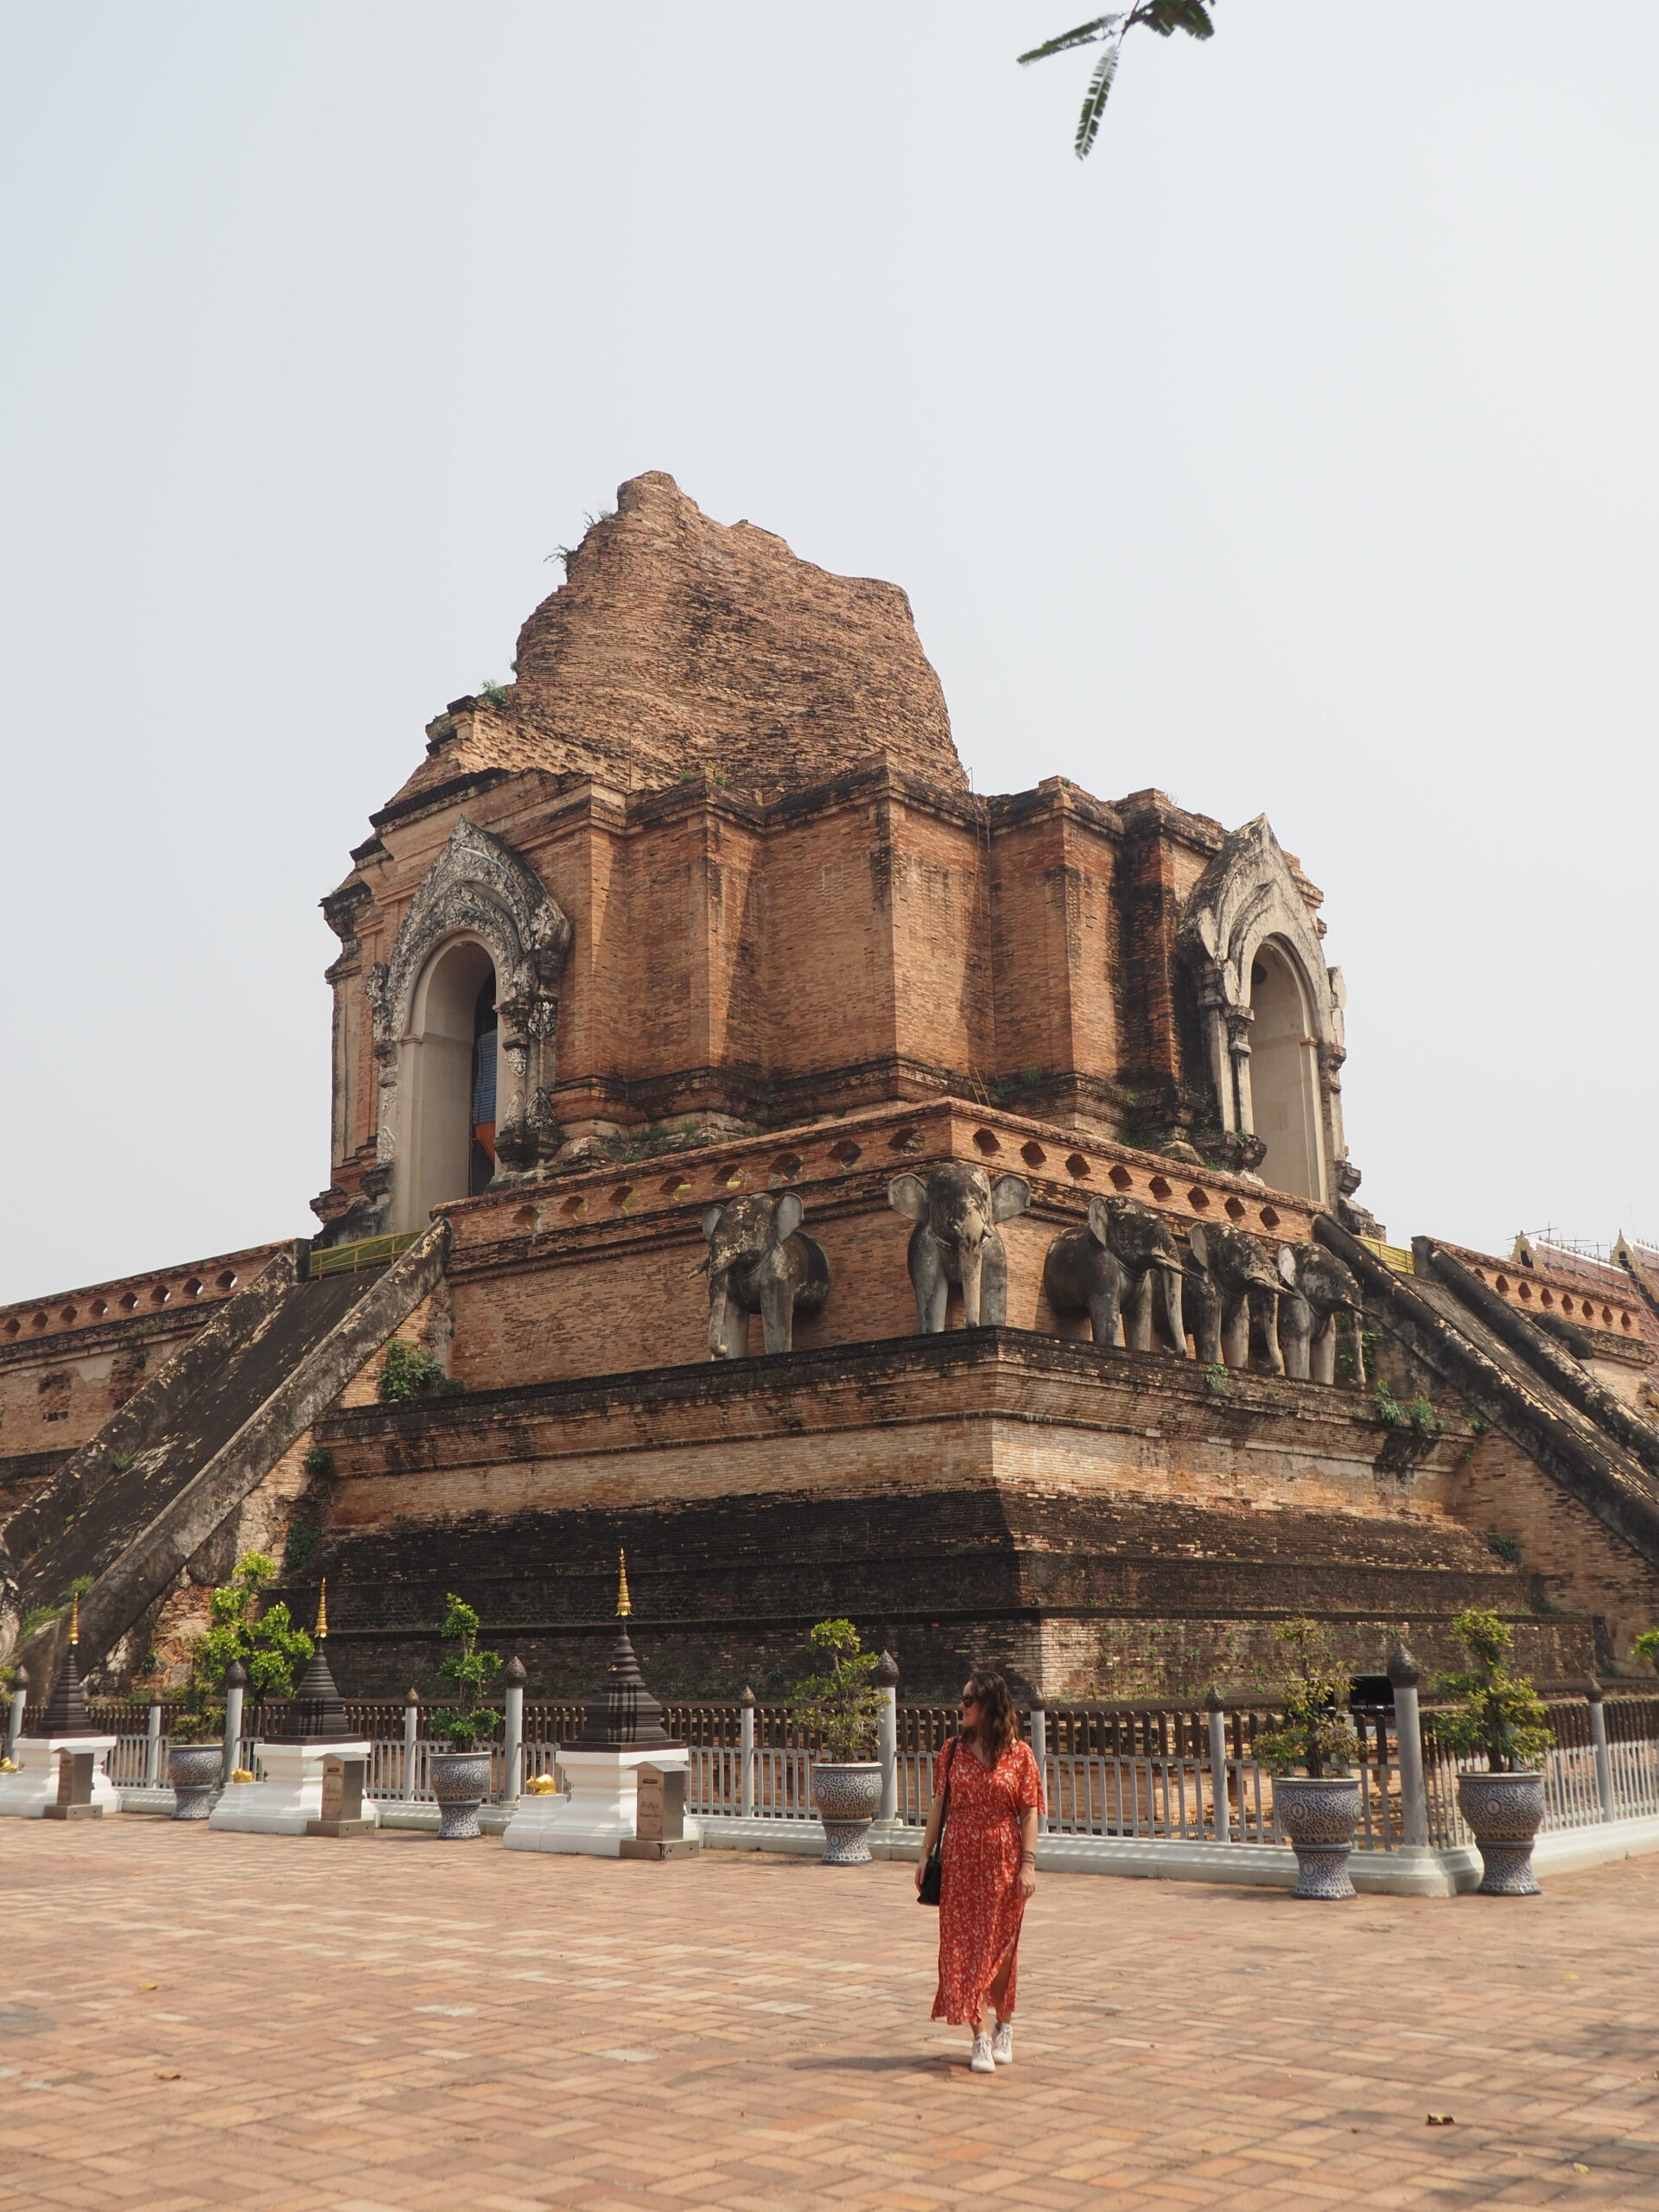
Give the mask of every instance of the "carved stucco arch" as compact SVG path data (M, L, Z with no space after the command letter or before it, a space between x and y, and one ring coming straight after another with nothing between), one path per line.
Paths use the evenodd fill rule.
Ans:
M1323 1190L1312 1194L1330 1202L1356 1187L1359 1178L1347 1164L1341 1121L1339 1071L1345 1056L1343 1017L1344 995L1339 970L1326 966L1313 917L1264 814L1229 836L1194 888L1184 912L1177 943L1196 982L1202 1028L1222 1128L1247 1138L1255 1135L1249 1068L1254 968L1264 946L1283 959L1301 994L1317 1058Z
M499 1172L525 1173L553 1154L559 1141L550 1107L562 972L574 936L570 921L532 870L505 842L462 817L413 898L397 932L390 961L372 964L366 978L380 1087L376 1159L388 1176L396 1178L402 1051L410 1033L416 991L435 954L454 939L472 938L486 947L495 969L502 1055L509 1073L507 1095L496 1131Z

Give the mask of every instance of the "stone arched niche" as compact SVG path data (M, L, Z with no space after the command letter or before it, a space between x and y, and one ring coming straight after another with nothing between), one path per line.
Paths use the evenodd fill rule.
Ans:
M496 1016L494 1181L525 1175L552 1157L559 1141L551 1109L560 979L572 938L571 924L531 869L502 841L462 817L409 906L388 962L373 963L367 979L379 1084L377 1160L390 1175L390 1227L395 1230L423 1227L434 1205L467 1195L479 1181L474 1147L473 1082L480 989L493 976Z
M1332 1206L1357 1185L1342 1136L1339 1071L1344 1057L1340 971L1325 965L1313 915L1264 815L1230 836L1187 900L1179 931L1179 949L1196 984L1200 1019L1220 1127L1258 1157L1261 1175L1273 1185Z

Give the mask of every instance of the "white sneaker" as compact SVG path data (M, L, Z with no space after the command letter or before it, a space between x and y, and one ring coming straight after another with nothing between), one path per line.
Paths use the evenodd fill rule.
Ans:
M992 2056L995 2064L1007 2066L1013 2063L1014 2058L1012 2021L999 2022L992 2044Z
M991 2037L988 2033L981 2032L975 2036L969 2063L969 2071L984 2075L993 2074L995 2069Z

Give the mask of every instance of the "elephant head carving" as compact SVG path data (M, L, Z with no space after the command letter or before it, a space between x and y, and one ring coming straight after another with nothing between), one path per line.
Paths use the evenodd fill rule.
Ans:
M1280 1303L1280 1333L1287 1375L1325 1383L1334 1383L1338 1321L1343 1314L1351 1317L1357 1382L1363 1389L1365 1380L1362 1295L1358 1283L1346 1264L1322 1246L1311 1241L1281 1247L1277 1268L1287 1292Z
M1227 1224L1195 1224L1187 1234L1192 1255L1212 1287L1217 1309L1211 1343L1230 1366L1243 1368L1249 1365L1251 1322L1255 1321L1262 1338L1268 1367L1274 1374L1285 1371L1278 1338L1277 1306L1286 1286L1270 1262L1265 1246L1252 1233Z
M914 1224L908 1246L908 1264L921 1333L943 1331L950 1284L961 1285L965 1326L1006 1325L1007 1258L998 1224L1026 1211L1030 1203L1030 1185L1018 1174L1002 1174L993 1182L984 1169L965 1163L947 1161L925 1175L901 1174L889 1185L889 1205Z
M1154 1211L1128 1198L1091 1198L1086 1224L1061 1232L1052 1243L1045 1263L1045 1288L1051 1305L1058 1312L1088 1311L1096 1344L1116 1344L1122 1332L1131 1349L1151 1350L1154 1299L1160 1300L1164 1324L1178 1352L1188 1356L1183 1316L1183 1263L1169 1228Z
M793 1323L797 1313L809 1317L823 1311L830 1287L830 1270L823 1247L799 1229L804 1210L798 1194L749 1193L707 1208L701 1230L709 1249L698 1271L708 1271L709 1300L709 1343L711 1359L743 1357L748 1315L761 1315L765 1351L769 1354L791 1351Z

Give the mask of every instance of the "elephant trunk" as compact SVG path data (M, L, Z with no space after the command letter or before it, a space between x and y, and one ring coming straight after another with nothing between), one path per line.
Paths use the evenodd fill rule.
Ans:
M1185 1328L1183 1301L1184 1271L1178 1263L1160 1270L1160 1291L1163 1320L1177 1356L1191 1357Z
M959 1276L963 1295L964 1327L977 1328L981 1323L982 1282L984 1248L982 1240L959 1247Z

